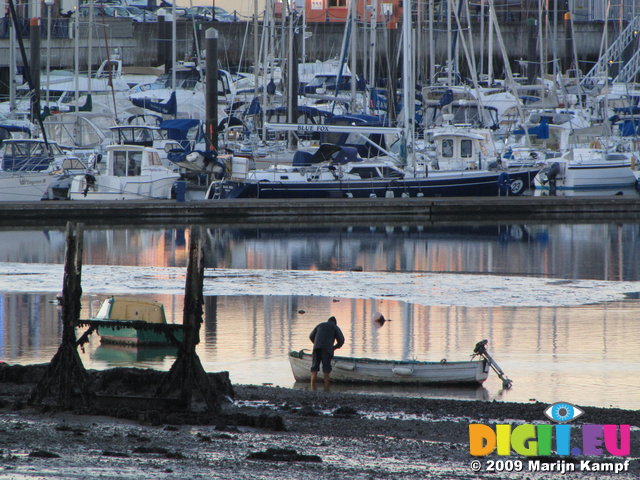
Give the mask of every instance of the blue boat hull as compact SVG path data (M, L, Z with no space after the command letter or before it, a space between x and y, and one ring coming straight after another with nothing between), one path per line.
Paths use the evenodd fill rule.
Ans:
M266 181L256 182L239 182L227 180L219 183L215 189L211 188L208 199L219 198L223 199L246 198L280 199L285 198L364 198L387 197L443 197L520 195L533 186L533 180L538 172L538 169L509 172L505 178L505 171L479 175L464 175L439 179L435 176L415 179L396 179L369 181L291 182Z

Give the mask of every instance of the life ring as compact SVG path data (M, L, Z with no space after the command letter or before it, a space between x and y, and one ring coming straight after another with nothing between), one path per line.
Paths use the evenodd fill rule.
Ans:
M520 195L525 189L525 182L521 179L517 178L511 182L510 187L510 194L513 195Z

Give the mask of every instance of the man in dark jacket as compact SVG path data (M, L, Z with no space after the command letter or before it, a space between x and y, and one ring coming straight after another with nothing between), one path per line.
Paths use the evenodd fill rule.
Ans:
M332 371L331 362L334 354L334 350L339 349L344 344L345 340L343 333L337 325L337 319L332 316L325 322L318 324L311 332L309 338L314 343L311 370L311 386L314 390L316 386L317 375L320 369L320 365L322 362L322 367L325 389L328 389L330 384L330 372Z

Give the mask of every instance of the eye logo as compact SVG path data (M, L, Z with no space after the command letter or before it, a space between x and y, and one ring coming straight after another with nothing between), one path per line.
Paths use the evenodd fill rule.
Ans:
M583 410L576 406L565 402L559 402L549 406L543 413L551 420L560 423L567 423L572 421L584 414Z

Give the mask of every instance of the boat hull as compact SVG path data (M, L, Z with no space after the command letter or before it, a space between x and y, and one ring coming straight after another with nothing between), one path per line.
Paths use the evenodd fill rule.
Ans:
M618 165L567 166L566 171L566 176L558 180L555 187L558 190L572 190L587 189L591 190L600 189L625 188L633 187L636 181L630 164ZM551 189L548 183L536 180L536 187L545 190Z
M123 177L103 176L98 176L94 185L89 188L86 187L86 179L84 175L73 177L69 191L69 198L72 200L87 200L92 201L101 200L105 201L116 200L170 199L173 185L179 179L179 175L164 178L142 177L138 179L133 179L129 178L123 181Z
M125 328L120 327L102 326L98 328L98 334L100 335L101 343L140 346L169 346L173 343L168 339L164 333L150 330L145 330L125 327ZM178 342L182 342L183 338L183 332L174 330L173 334Z
M412 179L394 179L370 181L328 181L306 182L266 181L257 182L224 180L211 187L207 195L207 199L258 198L268 199L291 198L339 198L416 197L479 196L519 195L532 186L538 169L508 172L508 178L512 186L507 189L500 186L506 172L484 172L464 171L453 173L431 172L428 177Z
M46 172L0 172L0 201L38 201L47 196L47 191L49 184L55 180L56 176Z
M332 363L331 379L336 382L353 383L423 384L440 384L477 385L481 384L487 379L490 367L485 360L477 360L457 362L447 362L390 361L371 359L334 356ZM297 381L309 381L312 355L304 351L288 353L293 375ZM319 378L324 375L319 371Z
M184 332L182 325L167 324L163 305L156 301L132 297L121 297L113 296L104 300L96 316L83 322L96 328L102 343L110 343L139 346L146 345L174 345L171 335L179 342L183 342Z

